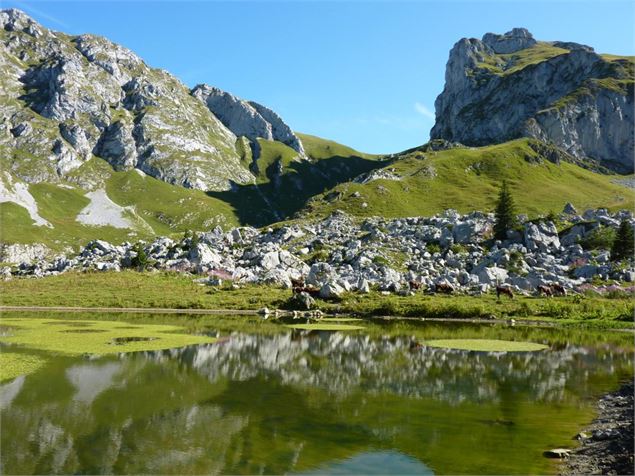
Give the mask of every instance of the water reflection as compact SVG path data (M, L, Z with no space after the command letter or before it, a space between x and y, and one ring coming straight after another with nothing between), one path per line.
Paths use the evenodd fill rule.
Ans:
M198 474L207 473L280 474L292 472L367 473L372 468L382 473L542 473L555 469L541 455L545 447L569 444L572 435L591 417L591 396L614 386L620 378L632 375L632 354L602 346L562 345L547 351L528 353L475 353L424 347L411 350L409 338L381 338L325 332L315 334L295 333L272 335L233 334L219 343L167 351L130 354L94 359L55 357L45 370L0 386L2 420L0 468L3 473L165 473Z

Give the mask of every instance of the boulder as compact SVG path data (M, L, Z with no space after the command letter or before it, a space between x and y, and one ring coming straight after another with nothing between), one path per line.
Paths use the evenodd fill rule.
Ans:
M295 310L312 310L315 306L315 301L309 294L305 292L301 292L293 295L287 302L288 308Z
M495 267L485 267L479 271L478 276L480 283L485 284L494 285L498 283L504 283L508 276L508 273L506 269Z
M564 207L563 209L563 213L569 215L577 215L578 212L577 211L575 207L569 202L567 202Z
M557 230L554 224L550 221L544 222L542 221L537 223L526 223L524 229L524 239L526 247L531 251L547 251L551 248L558 249L560 246L560 242Z
M309 271L306 281L307 284L317 287L320 287L327 283L335 280L335 273L333 269L330 264L323 262L317 262L312 265Z
M325 299L335 299L340 297L345 291L341 286L334 282L330 282L323 285L320 289L319 294L320 298Z
M260 265L263 269L268 270L275 268L280 264L279 253L276 251L272 251L267 253L266 253L261 257L260 261Z

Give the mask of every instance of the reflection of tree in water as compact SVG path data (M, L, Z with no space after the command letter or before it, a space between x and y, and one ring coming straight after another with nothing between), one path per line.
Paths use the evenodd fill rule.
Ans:
M409 338L371 339L365 336L325 333L312 335L296 334L266 336L236 334L219 344L90 360L55 358L47 370L0 387L2 410L2 473L86 472L91 473L283 473L321 467L326 463L364 453L371 448L394 449L426 463L437 472L474 472L473 461L486 461L487 472L544 472L541 444L576 434L572 422L579 419L579 398L585 398L602 383L614 382L619 376L632 371L631 355L570 345L554 351L514 354L487 354L429 348L410 350Z

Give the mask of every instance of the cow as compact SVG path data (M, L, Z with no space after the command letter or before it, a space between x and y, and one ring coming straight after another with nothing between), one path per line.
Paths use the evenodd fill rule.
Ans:
M409 289L416 292L417 291L421 289L422 283L418 281L410 280L408 284L409 284Z
M551 290L553 295L556 296L561 296L566 297L567 295L567 291L565 287L558 283L555 283L551 285Z
M292 288L301 288L305 287L305 283L304 278L300 277L299 279L295 279L291 278L291 284Z
M496 287L496 291L497 299L500 299L501 294L506 295L511 299L515 298L514 297L513 291L510 287L506 286L497 285Z
M435 286L435 292L449 294L451 294L455 292L455 287L450 284L446 282L441 282L443 283L437 283Z
M292 293L295 294L299 294L303 292L304 292L308 294L313 297L318 297L319 295L320 290L317 288L310 286L304 286L302 287L298 286L292 288Z
M542 285L538 285L537 288L538 296L543 295L547 297L552 297L553 295L552 289L550 286Z

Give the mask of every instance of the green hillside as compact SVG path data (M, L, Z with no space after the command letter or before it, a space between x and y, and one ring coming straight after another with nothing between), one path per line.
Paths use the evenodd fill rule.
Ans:
M498 145L476 148L457 148L435 152L423 152L421 148L405 153L384 167L383 171L389 173L395 180L381 178L364 184L351 182L339 185L314 198L301 213L302 217L321 216L338 209L360 217L376 215L396 217L436 214L450 207L464 213L475 210L492 211L501 181L507 180L514 194L519 212L533 216L559 210L569 201L580 210L592 207L631 208L635 202L635 191L613 182L620 176L603 175L592 172L572 163L562 162L558 165L547 160L530 145L537 143L528 139L520 139Z
M241 223L257 226L264 226L290 217L301 210L311 198L339 184L344 183L363 173L381 167L387 163L381 156L366 154L335 142L304 134L298 134L303 143L307 157L301 160L294 150L281 143L259 139L260 155L257 161L257 178L254 184L236 185L233 190L222 192L208 192L209 195L231 205Z
M98 237L113 242L133 241L159 235L180 234L187 230L209 230L219 225L225 229L242 224L262 226L293 218L314 218L324 216L338 209L359 217L378 215L389 217L429 215L451 208L464 212L492 209L502 180L507 180L514 194L519 212L533 216L561 210L566 202L571 202L580 210L593 207L632 208L635 201L635 191L615 182L625 177L598 174L564 161L558 164L548 161L543 154L553 157L553 150L527 138L493 146L432 151L425 146L410 150L389 159L361 153L340 144L301 134L308 158L299 160L295 151L280 143L260 140L261 153L257 163L258 171L254 184L237 186L226 192L204 192L175 186L135 171L114 172L103 159L94 158L76 171L69 182L61 184L40 183L30 185L28 189L38 205L38 214L53 226L36 226L25 208L11 202L0 203L0 243L43 243L56 251L68 246L76 247ZM124 209L122 213L131 224L129 228L85 225L77 221L77 216L90 202L86 191L76 184L96 183L92 188L103 189L111 201Z

